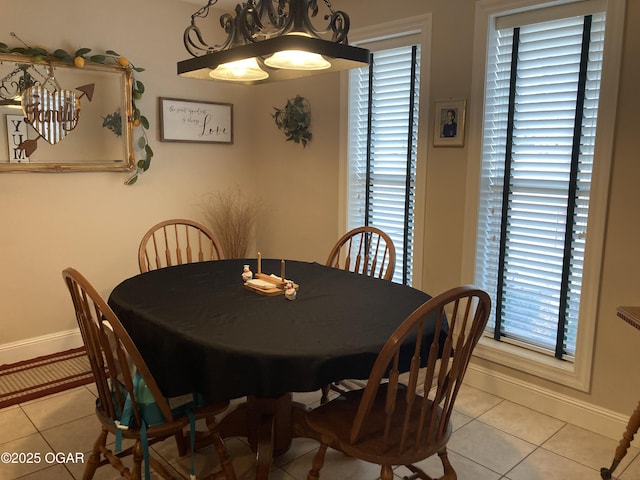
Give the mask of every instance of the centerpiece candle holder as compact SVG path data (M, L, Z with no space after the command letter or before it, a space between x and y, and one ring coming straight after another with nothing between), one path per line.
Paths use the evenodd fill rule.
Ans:
M244 283L245 287L262 295L283 295L288 284L292 284L294 289L297 291L300 285L286 279L285 272L285 261L281 259L281 267L280 276L273 274L266 274L262 272L261 259L261 253L258 251L257 258L257 270L252 279L249 280Z

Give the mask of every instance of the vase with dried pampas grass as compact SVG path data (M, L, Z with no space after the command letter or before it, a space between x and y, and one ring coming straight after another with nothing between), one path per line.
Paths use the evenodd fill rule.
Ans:
M204 215L209 227L213 230L222 245L224 252L225 258L244 258L246 254L255 226L261 205L259 199L248 195L237 185L235 189L207 194L204 203Z

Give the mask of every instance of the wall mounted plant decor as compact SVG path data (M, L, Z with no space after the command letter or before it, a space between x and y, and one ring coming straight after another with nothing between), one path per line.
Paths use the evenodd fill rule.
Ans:
M9 66L15 63L15 69L1 80L0 93L2 104L22 106L26 123L34 129L36 137L24 141L16 147L25 151L27 157L36 150L38 138L44 138L49 144L56 144L69 132L74 129L79 117L79 100L85 96L89 102L94 95L93 85L65 85L81 92L79 96L72 90L61 87L54 72L69 71L76 69L92 70L90 75L97 71L107 71L116 77L120 75L125 79L121 105L115 111L106 113L100 120L101 127L109 130L118 137L122 136L123 128L127 128L127 140L123 144L129 144L128 167L123 161L118 170L135 170L125 183L129 185L135 183L139 175L149 168L153 152L148 142L147 133L149 122L136 105L145 91L144 84L135 78L135 73L146 70L130 63L128 59L110 49L102 53L94 53L88 48L81 48L72 53L59 48L51 52L43 47L30 47L11 31L11 35L25 46L11 47L0 41L0 55ZM52 162L47 164L25 165L32 170L51 171L82 170L98 170L100 166L88 164L75 167L59 166ZM132 143L144 156L136 161ZM134 128L141 132L139 138L132 142ZM58 99L57 103L43 102L49 98ZM56 129L64 129L64 134L56 133ZM95 95L100 95L96 89Z
M272 115L278 128L284 132L288 141L292 141L296 143L302 143L303 147L312 139L312 134L309 129L311 120L311 115L309 102L302 96L296 94L296 98L288 99L286 105L281 109L273 106L275 111Z

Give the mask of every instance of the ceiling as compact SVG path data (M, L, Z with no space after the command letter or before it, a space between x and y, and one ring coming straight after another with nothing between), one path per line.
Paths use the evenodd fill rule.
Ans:
M246 3L246 0L217 0L217 3L211 8L232 12L235 10L235 6L240 3ZM209 0L180 0L180 1L191 4L199 6L205 6Z
M218 0L216 4L212 7L214 8L227 11L233 11L237 3L242 3L242 0ZM181 1L192 4L200 6L204 6L207 4L207 0L181 0Z

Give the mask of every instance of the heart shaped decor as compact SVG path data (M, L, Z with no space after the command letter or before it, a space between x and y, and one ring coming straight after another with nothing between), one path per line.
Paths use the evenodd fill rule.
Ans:
M77 126L80 109L80 102L76 97L75 92L68 90L59 90L52 92L41 86L32 86L22 94L22 105L25 118L40 135L49 143L54 145L60 141Z

